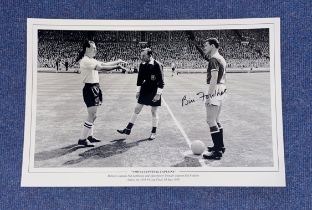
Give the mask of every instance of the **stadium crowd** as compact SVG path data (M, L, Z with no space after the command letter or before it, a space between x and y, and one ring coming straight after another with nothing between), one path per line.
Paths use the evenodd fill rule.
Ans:
M75 68L79 66L75 59L81 47L81 42L86 38L92 39L96 42L98 50L97 56L97 60L108 61L120 58L128 62L131 68L138 67L140 61L139 56L143 45L149 45L155 53L154 57L164 64L165 67L170 67L173 62L177 68L184 68L201 69L207 67L207 62L201 58L194 46L188 40L186 34L182 31L152 31L148 32L132 31L107 31L103 32L65 31L47 31L45 30L38 33L39 42L38 45L38 67L49 68L55 68L57 61L62 67L66 60L69 64L69 68ZM217 37L221 44L219 52L225 57L229 68L256 68L269 66L269 41L268 30L262 29L255 29L251 30L194 31L197 40L201 41L209 37Z

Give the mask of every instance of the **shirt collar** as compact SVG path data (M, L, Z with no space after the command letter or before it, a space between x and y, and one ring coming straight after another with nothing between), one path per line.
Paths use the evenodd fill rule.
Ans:
M155 65L154 64L154 60L155 62L154 58L151 57L150 62L149 60L149 64Z
M150 60L148 63L149 64L154 65L155 60L152 56ZM145 62L141 63L144 64L148 64Z

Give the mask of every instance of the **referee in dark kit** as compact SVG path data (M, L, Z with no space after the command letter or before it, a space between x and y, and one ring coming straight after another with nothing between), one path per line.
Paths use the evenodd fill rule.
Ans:
M158 107L161 106L161 96L164 86L164 79L163 68L162 64L154 59L152 55L153 53L150 48L144 48L141 53L141 58L142 62L139 67L139 71L137 81L137 95L136 93L137 102L136 106L128 124L126 128L121 130L116 130L120 133L129 135L134 124L136 120L144 105L151 106L152 120L152 128L151 133L149 139L151 140L155 139L156 135L156 131L158 124L159 119L158 112Z

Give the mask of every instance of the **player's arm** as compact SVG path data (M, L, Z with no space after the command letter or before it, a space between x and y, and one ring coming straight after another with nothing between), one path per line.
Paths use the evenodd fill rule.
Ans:
M127 69L120 65L104 65L103 62L98 61L94 59L90 60L84 60L80 62L80 66L83 68L91 70L102 71L109 71L117 69L123 69L127 71Z
M211 77L208 93L208 95L210 95L214 94L214 91L216 87L218 78L219 65L216 59L212 59L210 60L211 70Z
M121 65L122 63L126 63L126 62L120 59L119 60L111 62L103 63L105 62L95 61L96 63L95 70L100 71L110 71L118 69L120 69L124 70L128 72L129 70Z
M203 50L199 45L197 42L193 42L194 45L197 50L201 55L204 59L208 61L209 59L206 54L205 54Z
M128 71L126 68L120 65L106 65L98 64L95 68L95 70L100 71L110 71L118 69L122 69L126 71Z
M137 84L136 97L138 100L141 88L142 83L143 85L144 79L142 73L142 66L144 65L140 64L139 69L137 80Z
M158 80L157 85L158 85L157 92L153 100L153 102L155 102L161 99L160 98L160 97L163 91L164 85L165 85L164 83L164 79L163 66L159 64Z
M208 95L210 95L214 94L214 91L216 87L217 83L218 75L218 71L214 70L216 71L212 71L211 73L211 77L208 93Z
M185 32L187 36L190 41L195 47L197 50L201 55L204 59L208 61L208 57L207 56L204 52L202 48L201 48L196 40L195 36L193 31L187 31Z
M102 62L102 65L113 66L121 64L127 64L127 62L122 60L123 59L118 59L118 60L110 62L104 62L106 63Z
M158 86L157 94L162 94L162 90L163 90L165 84L164 81L164 77L163 66L161 65L159 65L159 75L158 79L159 77Z

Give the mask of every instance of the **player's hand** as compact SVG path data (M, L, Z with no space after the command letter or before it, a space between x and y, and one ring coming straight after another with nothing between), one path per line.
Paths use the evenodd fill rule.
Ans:
M205 103L206 107L207 106L211 105L211 98L209 97L207 97Z
M156 94L152 101L154 102L158 102L156 101L160 100L160 94Z
M187 36L190 41L194 41L195 40L195 36L193 31L185 31L185 32Z
M140 92L137 92L136 95L136 99L138 99L140 95Z
M123 70L127 72L131 71L130 70L126 68L119 64L118 67L118 68Z
M189 40L190 43L194 45L198 45L197 41L193 40Z

